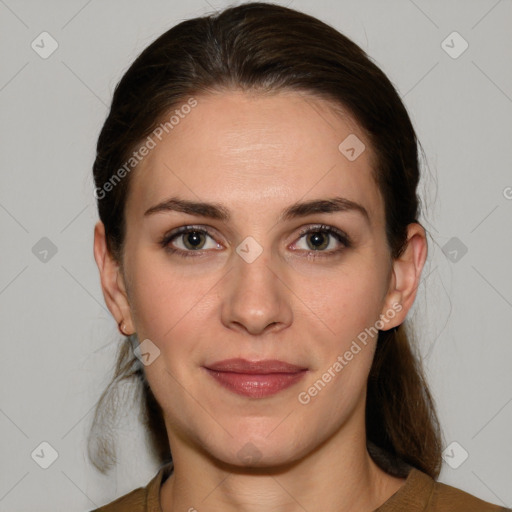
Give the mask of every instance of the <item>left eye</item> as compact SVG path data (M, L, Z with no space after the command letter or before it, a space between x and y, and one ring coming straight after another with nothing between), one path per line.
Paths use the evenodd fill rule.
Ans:
M325 252L329 253L339 251L336 248L337 243L345 247L349 247L350 245L348 238L343 232L329 226L321 226L311 227L301 232L300 240L304 241L307 247L299 247L301 250L317 252Z

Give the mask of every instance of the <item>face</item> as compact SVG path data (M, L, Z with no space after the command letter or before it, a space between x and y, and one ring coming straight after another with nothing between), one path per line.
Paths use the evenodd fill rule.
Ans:
M225 92L196 97L198 103L151 151L133 172L126 208L127 228L123 262L122 289L126 291L126 321L148 350L146 376L164 414L173 453L181 442L226 463L267 465L289 462L311 453L326 440L350 433L363 435L366 382L375 349L376 329L388 329L402 322L407 308L401 304L389 248L386 241L383 200L373 178L369 142L350 116L337 114L327 102L297 93L283 92L269 96L236 92ZM340 143L354 134L366 147L357 158ZM188 204L178 202L208 203L209 207Z

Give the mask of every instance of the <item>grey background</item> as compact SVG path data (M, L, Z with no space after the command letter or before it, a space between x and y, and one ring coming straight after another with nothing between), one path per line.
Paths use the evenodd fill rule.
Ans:
M117 433L122 447L118 467L106 477L94 470L85 456L85 441L94 406L109 378L119 337L116 326L104 304L92 251L93 227L97 218L91 174L95 143L116 83L139 52L174 23L228 5L220 0L130 2L118 0L29 1L0 0L0 84L1 132L0 213L1 235L0 298L2 361L0 396L0 511L87 511L148 482L156 471L155 463L147 454L144 437L133 409L128 409ZM451 1L374 0L306 1L281 2L326 20L364 48L396 85L408 109L426 153L421 193L425 209L422 220L430 232L429 259L411 319L417 328L418 342L442 423L446 447L455 442L448 451L449 461L460 460L463 448L470 455L456 470L446 463L439 479L494 503L512 507L512 345L511 341L512 315L512 122L512 4L511 0ZM59 43L56 51L44 60L30 45L45 30ZM45 440L59 455L47 470L41 468L30 455ZM457 59L447 54L441 43L456 30L470 45ZM454 51L461 48L460 40L447 39Z

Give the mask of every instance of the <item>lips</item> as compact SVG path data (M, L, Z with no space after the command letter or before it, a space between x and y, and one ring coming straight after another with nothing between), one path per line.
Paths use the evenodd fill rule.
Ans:
M295 384L305 376L307 368L276 360L249 361L244 359L230 359L209 364L204 367L210 376L225 388L237 394L253 398L261 398L273 395Z

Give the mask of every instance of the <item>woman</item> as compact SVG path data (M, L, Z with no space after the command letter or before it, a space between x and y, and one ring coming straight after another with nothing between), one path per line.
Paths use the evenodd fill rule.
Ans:
M376 511L495 511L504 509L434 480L440 473L442 441L433 402L403 323L414 301L427 253L426 233L420 222L416 189L419 178L416 136L407 113L392 84L356 44L319 20L286 8L260 2L224 10L219 15L185 21L162 35L137 58L115 90L111 110L99 138L94 173L100 220L95 229L94 251L106 303L127 339L120 351L114 383L129 377L139 378L145 392L149 425L163 464L151 483L100 509L104 511L266 511L271 510ZM99 404L96 419L103 417L108 389ZM93 449L102 450L101 439L93 432Z

